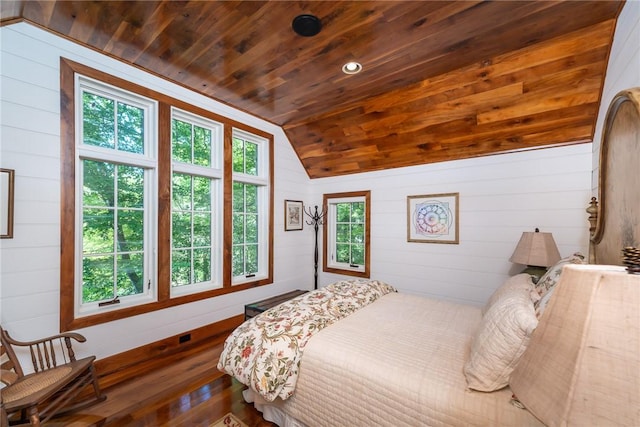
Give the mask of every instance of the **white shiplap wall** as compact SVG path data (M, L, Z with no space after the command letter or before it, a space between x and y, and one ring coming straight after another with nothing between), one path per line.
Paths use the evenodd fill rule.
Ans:
M312 287L312 249L308 243L313 236L306 232L284 232L284 198L306 200L310 188L307 176L281 128L138 70L25 23L0 28L1 47L0 70L1 109L0 114L1 134L0 167L16 170L14 238L0 240L0 304L2 325L11 331L16 338L27 339L49 335L58 331L59 313L60 197L60 128L59 61L62 56L145 86L273 134L275 138L275 260L273 285L171 308L82 330L90 343L80 349L101 358L242 313L244 303L284 292L291 289Z
M602 138L602 130L609 105L616 94L623 90L635 87L640 87L640 0L632 0L626 2L618 19L612 47L610 54L605 83L595 132L593 148L593 177L592 181L593 195L597 196L599 165L599 155Z
M523 231L533 231L537 226L542 231L553 233L562 255L568 255L576 251L586 252L588 227L586 209L590 195L591 143L573 146L493 156L312 181L315 198L320 205L324 193L363 190L371 190L371 276L389 283L406 292L480 305L484 303L493 291L510 274L520 271L524 266L515 266L508 261ZM407 243L407 195L459 192L460 198L460 244ZM320 277L320 284L328 284L341 276L324 273Z

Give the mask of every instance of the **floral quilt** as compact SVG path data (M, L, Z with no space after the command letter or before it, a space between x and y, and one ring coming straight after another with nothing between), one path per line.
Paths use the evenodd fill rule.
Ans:
M273 401L277 396L284 400L293 394L297 380L303 349L310 338L317 332L376 300L383 295L396 291L393 287L376 280L350 280L340 281L290 300L244 322L226 340L217 368L231 375L258 393L268 401Z

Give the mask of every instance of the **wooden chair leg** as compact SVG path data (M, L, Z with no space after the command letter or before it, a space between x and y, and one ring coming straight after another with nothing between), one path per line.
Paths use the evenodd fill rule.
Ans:
M37 407L33 407L28 409L28 414L29 414L28 418L30 422L30 425L36 427L40 427L41 425L40 419Z

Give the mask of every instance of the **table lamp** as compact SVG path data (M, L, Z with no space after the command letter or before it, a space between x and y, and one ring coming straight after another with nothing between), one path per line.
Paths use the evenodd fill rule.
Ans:
M561 257L556 244L551 233L541 232L536 227L535 232L523 232L515 250L509 260L514 263L528 266L523 272L533 275L537 280L546 272L547 268L555 264Z

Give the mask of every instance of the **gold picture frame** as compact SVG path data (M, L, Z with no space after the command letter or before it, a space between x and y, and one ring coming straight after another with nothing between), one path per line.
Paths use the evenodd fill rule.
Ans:
M459 244L459 193L443 193L438 194L407 196L407 242L432 243Z
M285 218L285 231L298 231L303 229L304 218L303 203L302 201L290 200L285 200L284 212Z
M2 168L0 171L0 238L13 238L14 206L14 189L15 171L12 169L6 169Z

